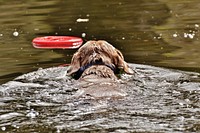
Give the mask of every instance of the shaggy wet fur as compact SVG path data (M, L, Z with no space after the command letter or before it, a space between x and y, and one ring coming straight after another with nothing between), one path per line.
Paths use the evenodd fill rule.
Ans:
M89 41L87 42L73 55L71 63L68 70L68 75L70 75L79 81L78 87L80 88L79 91L79 95L86 95L84 94L90 95L95 97L112 96L120 96L124 95L124 91L122 94L122 91L118 84L119 84L117 80L119 78L115 75L119 74L119 71L122 70L126 73L129 74L134 74L133 70L132 70L124 60L122 53L106 41L101 40L99 41Z

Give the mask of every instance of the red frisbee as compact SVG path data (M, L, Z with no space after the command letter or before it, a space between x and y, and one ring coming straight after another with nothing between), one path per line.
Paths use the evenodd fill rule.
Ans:
M74 49L80 47L82 45L83 41L82 39L78 37L66 36L47 36L43 37L38 37L34 39L33 39L32 43L35 48L39 48L54 49L61 49L59 48L66 49Z

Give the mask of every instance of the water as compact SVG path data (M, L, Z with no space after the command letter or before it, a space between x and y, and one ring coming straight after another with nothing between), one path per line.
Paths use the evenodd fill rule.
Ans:
M70 35L83 37L84 41L95 39L102 39L106 40L122 51L127 61L132 63L149 64L159 66L169 67L192 71L200 72L199 65L200 61L198 57L200 53L199 36L199 27L200 23L199 8L199 1L197 0L190 1L184 0L162 0L158 1L154 0L150 1L143 1L139 0L131 1L119 1L121 0L109 1L99 0L94 2L90 0L90 4L80 0L67 0L69 1L59 0L37 1L38 0L28 1L1 1L0 14L0 63L0 83L4 83L23 73L26 73L37 69L41 67L43 68L60 65L61 64L70 62L71 57L75 50L48 50L34 49L31 43L32 39L39 36L52 35Z
M123 84L120 85L127 94L125 97L115 98L100 98L96 99L90 96L75 98L78 88L75 88L79 82L66 76L65 77L67 67L57 67L45 69L41 69L37 71L23 75L12 81L0 86L0 107L1 105L0 114L1 121L0 122L1 131L12 132L117 132L181 132L196 132L200 131L199 125L200 115L199 116L200 106L199 102L200 96L200 83L194 81L199 79L200 74L165 69L143 65L132 64L131 67L134 67L137 73L135 76L126 75L122 75Z
M66 63L70 63L71 57L76 50L45 50L33 48L31 43L32 39L39 36L54 35L70 35L82 37L85 41L93 39L97 40L102 39L107 41L122 51L126 61L131 63L148 64L168 68L191 71L200 72L199 66L200 48L199 40L200 18L199 0L136 0L132 1L124 0L113 0L107 1L103 0L89 1L87 2L79 0L56 0L40 1L36 0L26 1L2 0L0 3L0 63L0 83L3 84L25 73L34 71L40 68L46 68ZM0 120L1 131L7 131L28 132L50 131L54 132L71 131L84 131L127 132L132 131L143 132L147 131L152 132L184 132L182 131L194 132L199 131L199 84L192 82L187 83L175 78L180 76L170 71L169 80L165 81L159 81L165 77L153 73L157 71L162 73L163 69L153 70L147 67L143 70L138 69L141 78L148 83L149 87L145 88L144 84L137 81L127 79L130 88L126 89L133 95L123 100L88 101L84 99L75 101L71 100L70 97L76 90L67 82L61 78L56 81L48 76L44 79L40 80L34 78L30 81L24 81L19 83L14 81L9 83L8 92L11 90L10 95L5 94L1 94L0 107L1 105ZM50 91L45 85L52 85ZM197 77L194 81L200 81ZM146 70L150 71L145 74ZM12 84L15 88L13 91ZM54 83L58 83L53 87Z

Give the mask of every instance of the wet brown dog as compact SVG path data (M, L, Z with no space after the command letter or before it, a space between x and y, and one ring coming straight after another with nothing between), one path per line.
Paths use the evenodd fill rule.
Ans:
M89 95L95 97L114 97L125 96L126 94L123 90L123 88L120 88L120 84L118 81L118 77L115 75L119 74L120 70L123 70L125 73L130 74L134 74L133 70L132 70L124 60L122 53L106 41L101 40L99 41L89 41L87 42L73 55L71 63L68 70L68 75L71 75L73 78L78 79L78 85L77 85L79 89L77 93L77 96Z

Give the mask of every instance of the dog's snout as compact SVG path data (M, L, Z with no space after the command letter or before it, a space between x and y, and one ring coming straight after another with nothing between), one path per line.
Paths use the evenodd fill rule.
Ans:
M93 61L95 61L95 63L102 63L103 62L102 58L97 58Z
M96 51L95 53L94 51L92 55L93 57L94 59L97 55Z

